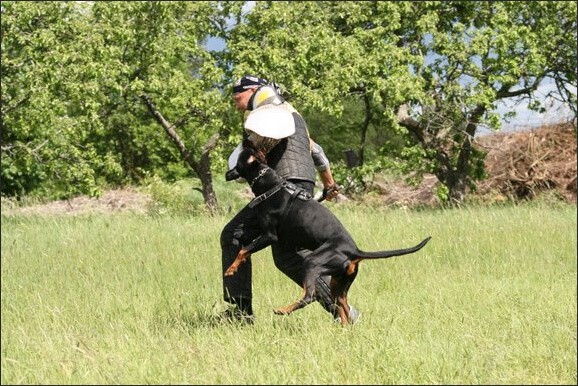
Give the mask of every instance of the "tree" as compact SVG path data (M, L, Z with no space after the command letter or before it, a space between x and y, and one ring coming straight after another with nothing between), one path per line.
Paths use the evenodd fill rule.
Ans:
M212 186L210 155L216 140L226 139L230 107L221 92L224 75L220 53L209 52L204 44L208 35L224 37L228 17L240 12L240 2L6 2L2 6L2 195L48 194L65 198L80 193L96 195L101 186L137 182L151 174L159 174L166 179L182 177L191 172L181 165L197 165L192 171L199 176L205 201L212 212L217 205ZM150 113L150 106L143 102L143 94L155 101L155 111L176 124L187 150L187 159Z
M216 206L211 174L213 154L224 151L240 137L228 129L240 125L240 118L232 109L227 90L232 79L250 71L274 80L289 90L297 107L310 115L341 117L347 105L354 113L334 128L358 131L360 160L371 165L401 165L402 171L435 172L451 202L460 202L483 174L483 154L474 149L471 141L481 124L498 131L497 102L509 98L521 98L533 109L543 108L535 93L544 80L552 78L558 87L554 94L576 110L576 2L257 2L250 12L242 16L242 2L2 2L1 194L5 196L35 195L59 199L82 193L98 195L100 188L138 182L153 174L170 181L191 175L200 177L203 195L211 212ZM227 49L222 52L208 51L204 44L208 35L226 39ZM377 137L375 153L367 143ZM327 119L310 120L327 126ZM229 30L232 19L238 24ZM331 133L331 125L322 129Z
M557 95L575 107L576 69L576 2L443 2L258 2L245 21L234 29L228 42L232 62L238 72L255 72L274 79L289 89L299 105L340 116L343 108L342 102L347 95L357 95L366 107L365 120L358 125L366 130L369 124L385 126L402 138L406 145L401 148L386 146L383 151L404 161L404 171L433 172L445 188L445 197L454 204L463 201L469 188L475 188L475 181L484 177L483 162L485 154L472 147L472 140L480 124L497 131L501 125L496 110L498 101L510 98L524 98L532 109L542 108L535 91L546 78L551 77L560 85Z
M82 85L68 80L79 78L86 68L77 64L83 60L77 37L87 27L83 20L77 16L83 12L81 4L54 2L38 3L2 2L2 59L1 63L2 81L1 118L2 176L2 195L15 196L34 192L38 195L49 192L65 195L81 192L96 192L95 171L102 168L108 168L114 173L115 165L104 157L100 158L95 157L95 148L85 140L90 127L98 126L98 122L85 119L77 119L80 114L88 119L93 112L90 101L84 100L81 95L92 89L91 84Z
M223 72L216 64L219 59L205 48L204 42L209 34L218 35L223 33L224 20L231 8L208 2L142 3L120 2L113 7L106 3L94 4L95 23L102 30L106 30L112 36L120 33L126 36L122 39L112 39L120 56L117 60L125 65L125 69L119 79L125 93L126 108L123 115L137 117L141 123L151 120L162 127L170 140L167 144L176 152L174 158L186 163L200 179L202 195L211 214L217 209L217 199L213 189L210 155L219 140L227 135L229 126L225 124L227 115L222 112L230 109L220 90ZM120 30L115 26L124 25L125 29ZM166 162L166 156L160 159ZM118 144L126 142L121 139Z

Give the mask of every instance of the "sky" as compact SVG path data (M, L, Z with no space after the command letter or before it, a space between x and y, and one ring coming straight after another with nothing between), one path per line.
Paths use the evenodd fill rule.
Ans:
M538 88L537 93L538 98L545 101L546 113L540 113L529 110L524 103L516 105L511 99L499 104L498 112L502 115L507 112L513 110L517 112L517 117L511 122L502 121L502 131L513 131L534 128L541 125L568 121L572 119L573 114L569 106L565 105L558 101L551 98L547 99L546 96L549 92L555 90L556 85L552 82L545 82ZM573 93L576 94L576 88Z

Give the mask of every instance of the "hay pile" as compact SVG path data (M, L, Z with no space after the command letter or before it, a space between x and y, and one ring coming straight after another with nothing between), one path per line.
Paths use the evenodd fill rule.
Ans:
M485 166L489 178L477 182L477 191L468 193L467 198L475 201L492 202L530 200L535 198L542 193L548 193L561 200L575 203L577 199L577 163L576 156L577 150L576 129L573 122L542 126L538 128L513 132L505 132L476 137L475 146L486 151ZM435 193L435 187L439 180L433 175L426 175L420 186L411 186L400 180L394 181L376 178L370 189L378 194L377 199L368 194L362 198L366 201L378 200L382 205L407 207L426 206L435 206L439 204L439 199Z
M476 138L476 145L489 152L485 160L486 169L489 175L488 179L478 184L478 194L482 196L494 196L494 198L527 199L535 198L537 194L547 191L554 191L569 202L576 202L577 194L577 155L576 126L571 122L543 126L532 130L509 133L499 133Z

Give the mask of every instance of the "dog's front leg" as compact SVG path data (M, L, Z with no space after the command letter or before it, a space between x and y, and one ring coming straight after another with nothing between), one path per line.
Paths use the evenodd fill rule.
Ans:
M246 249L242 248L237 255L235 259L225 272L223 276L231 276L237 271L239 266L248 259L251 255L251 253Z
M232 276L237 271L239 266L249 258L251 254L259 251L272 244L277 241L277 237L276 233L267 232L254 239L251 243L244 247L242 247L232 264L228 267L223 276Z
M278 238L276 232L272 231L265 231L264 233L256 238L248 245L242 248L247 249L251 253L255 253L271 245L276 242L277 242Z

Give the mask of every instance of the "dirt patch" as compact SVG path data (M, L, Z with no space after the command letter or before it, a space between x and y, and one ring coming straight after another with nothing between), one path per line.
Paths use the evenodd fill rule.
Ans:
M2 215L28 214L50 215L57 214L79 214L102 213L112 213L124 211L131 211L137 213L145 213L152 203L151 197L145 194L136 191L132 189L124 189L120 190L110 190L103 193L101 197L97 198L91 198L87 196L81 196L66 200L61 200L39 205L20 207L14 203L8 200L2 199Z
M433 206L437 205L441 202L435 193L435 187L438 182L437 176L430 174L425 174L420 184L416 186L411 185L402 181L393 181L376 178L371 187L372 191L377 193L377 197L367 198L373 202L377 202L382 205L407 208L419 206Z

